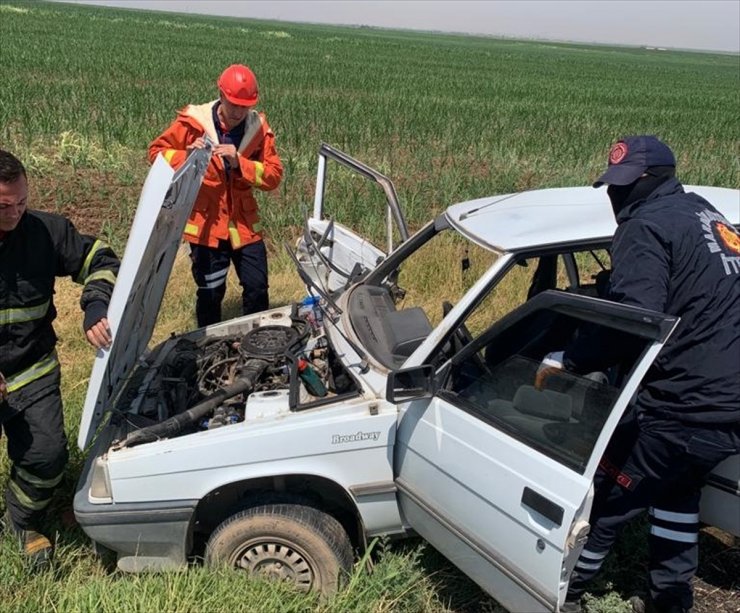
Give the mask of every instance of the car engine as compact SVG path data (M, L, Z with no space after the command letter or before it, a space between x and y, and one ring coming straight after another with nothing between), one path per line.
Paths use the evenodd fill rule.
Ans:
M122 448L197 431L218 428L244 421L248 397L252 393L284 390L290 394L290 410L299 410L345 394L352 394L358 391L355 383L336 356L321 326L298 316L292 316L292 326L278 325L259 326L244 333L222 336L208 336L196 339L188 337L172 338L156 347L135 370L116 402L116 412L125 415L130 423L133 412L136 416L137 429L115 443L113 448ZM142 417L147 425L141 427Z

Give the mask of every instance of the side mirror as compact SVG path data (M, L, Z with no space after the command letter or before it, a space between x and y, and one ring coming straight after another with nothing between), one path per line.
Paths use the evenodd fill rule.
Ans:
M386 399L392 403L399 403L417 399L432 397L435 391L435 371L433 365L422 365L419 366L390 372L387 380Z

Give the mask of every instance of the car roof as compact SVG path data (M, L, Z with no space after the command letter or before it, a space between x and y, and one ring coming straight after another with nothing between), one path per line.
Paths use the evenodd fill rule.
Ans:
M447 208L446 215L451 224L473 241L501 252L517 252L553 245L609 241L617 227L605 188L595 189L591 187L567 187L536 190L487 197L455 204ZM740 191L736 189L685 185L685 191L699 194L710 202L734 225L740 224Z

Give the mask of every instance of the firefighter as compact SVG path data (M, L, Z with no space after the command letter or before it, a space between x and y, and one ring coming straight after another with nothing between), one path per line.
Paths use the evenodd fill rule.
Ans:
M248 314L265 310L269 307L267 256L259 222L260 218L253 190L274 190L282 179L283 167L275 147L274 136L264 114L255 110L258 99L258 86L254 73L246 66L236 64L226 68L217 81L220 94L218 99L204 104L187 106L179 112L175 121L148 146L150 163L161 153L175 169L183 163L190 149L205 147L204 136L208 136L216 145L202 185L185 228L184 237L191 245L192 273L197 286L196 303L196 316L199 327L221 321L221 304L224 297L230 262L234 264L242 290L242 314Z
M580 611L580 597L600 567L625 523L647 509L649 524L649 601L632 598L634 610L678 613L691 610L694 601L690 582L698 566L699 494L709 472L725 458L740 451L740 239L735 229L709 202L693 193L687 193L675 176L675 156L668 146L652 135L625 137L611 148L606 172L594 183L594 187L606 186L618 226L612 244L612 270L608 290L610 300L679 316L681 320L643 380L632 408L625 414L602 459L596 476L589 537L571 577L564 611ZM543 386L548 375L563 367L580 373L600 369L632 350L618 335L599 338L597 333L574 341L561 355L549 354L538 373L536 386Z
M120 262L104 242L79 233L70 221L59 215L27 209L28 187L26 172L21 162L9 152L0 150L0 430L7 438L7 450L11 468L5 496L6 510L2 525L17 537L23 552L35 569L48 566L53 551L51 541L39 531L54 490L61 480L67 459L67 442L64 430L60 384L60 369L55 349L57 339L52 325L57 313L53 301L55 277L68 276L84 286L80 303L84 313L83 329L88 342L98 349L110 347L111 337L107 317L107 309Z

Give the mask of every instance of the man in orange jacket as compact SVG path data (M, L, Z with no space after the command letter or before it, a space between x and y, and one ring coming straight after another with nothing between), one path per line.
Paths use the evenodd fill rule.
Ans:
M221 305L226 289L226 279L231 261L233 262L242 288L242 313L247 314L268 309L268 278L266 250L259 227L258 207L252 188L268 191L277 188L282 177L283 168L274 143L274 136L263 113L254 110L258 100L258 86L253 72L245 65L231 65L223 71L217 82L220 92L220 99L199 105L190 105L179 111L175 121L148 146L150 163L161 153L174 169L180 167L192 148L203 148L205 134L216 144L204 180L185 229L184 237L191 245L192 271L197 287L196 314L199 327L221 321Z

